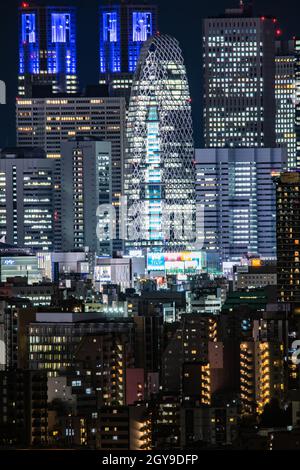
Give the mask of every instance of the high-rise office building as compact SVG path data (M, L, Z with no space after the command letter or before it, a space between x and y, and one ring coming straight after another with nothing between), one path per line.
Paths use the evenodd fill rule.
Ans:
M46 158L45 153L42 148L6 148L1 151L0 156L0 232L8 244L26 247L36 250L53 250L53 200L54 172L53 161Z
M76 9L72 7L64 7L32 6L24 1L19 9L19 96L24 96L29 97L34 94L33 87L47 85L50 90L49 94L62 92L72 94L76 93L78 85L77 80L76 33Z
M260 149L196 149L196 158L197 177L196 181L197 203L203 209L204 241L203 248L207 251L208 264L212 263L217 270L217 263L238 261L244 256L250 254L272 259L276 258L276 196L272 176L279 173L286 162L286 149Z
M275 78L275 51L276 19L265 17L253 17L251 11L241 3L240 8L228 10L222 16L205 19L203 27L204 93L204 135L205 147L275 147L275 98L274 94Z
M61 176L61 212L63 221L61 234L62 250L67 252L76 249L88 247L90 251L102 255L111 256L113 235L111 231L109 205L111 205L111 142L99 142L94 138L76 139L62 143ZM97 223L100 227L98 231L99 239L97 236Z
M195 208L193 130L192 126L191 105L188 82L181 50L177 40L167 35L156 35L145 44L141 53L132 89L129 109L127 129L127 144L125 166L125 193L128 205L128 246L158 251L179 251L191 245L195 238L194 213Z
M277 210L277 274L278 296L279 301L284 302L295 303L300 302L300 206L300 174L297 172L287 172L282 174L276 180Z
M276 44L275 71L276 72L275 79L276 116L276 145L287 148L287 167L290 169L296 168L298 164L296 157L296 144L295 121L295 50L294 41L277 41Z
M148 5L147 3L115 0L115 2L108 2L100 7L100 83L105 83L109 84L112 96L124 96L129 99L132 80L143 43L157 33L157 7L154 5Z
M300 161L300 38L296 37L294 40L294 48L295 60L294 64L295 80L294 84L295 88L294 102L295 106L295 122L296 144L296 158L297 168Z
M120 239L119 214L120 206L120 199L123 192L123 165L125 138L125 117L126 107L124 98L74 97L56 98L46 99L42 98L17 100L17 145L28 146L36 145L45 149L48 158L56 160L56 190L57 196L55 220L57 234L61 233L60 194L60 162L62 142L72 138L95 137L101 141L111 142L112 148L112 203L116 210L117 221L116 226L117 237L113 244L114 251L121 251L124 243ZM55 239L55 246L57 250L61 250L61 239Z

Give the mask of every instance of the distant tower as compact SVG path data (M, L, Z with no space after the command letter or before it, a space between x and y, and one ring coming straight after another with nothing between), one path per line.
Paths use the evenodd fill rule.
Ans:
M294 82L295 90L294 100L295 106L295 122L296 144L296 166L298 170L300 166L300 38L298 37L294 39L295 57L294 68L295 74L295 78Z
M132 79L143 43L157 33L157 7L153 5L144 4L125 1L119 2L117 0L106 3L108 4L100 7L100 83L109 83L111 94L115 96L125 96L128 102L130 94L130 87L132 83Z
M295 86L297 82L295 82L295 42L292 40L288 41L276 41L276 50L275 65L276 69L275 82L276 114L276 145L287 149L287 169L294 169L299 167L300 151L297 158L295 124L297 104L295 106Z
M299 245L300 247L300 194L299 190L300 182L300 176L299 172L284 172L276 180L277 212L277 273L278 301L299 305L300 299L300 272L299 268L300 264Z
M72 7L54 7L32 6L27 2L23 2L19 9L19 83L18 92L19 96L31 97L34 93L34 87L48 86L47 93L62 93L73 94L78 92L76 54L76 9Z
M195 195L194 186L193 137L190 95L186 72L180 47L176 39L166 35L157 35L146 42L142 50L133 84L129 107L127 134L128 149L125 159L125 193L128 199L129 248L143 248L159 252L170 251L179 251L189 248L195 238L194 221Z
M265 17L254 17L251 12L251 5L245 5L241 2L240 8L226 10L224 14L217 17L208 18L204 20L203 36L204 78L204 135L205 147L275 147L275 59L276 19Z

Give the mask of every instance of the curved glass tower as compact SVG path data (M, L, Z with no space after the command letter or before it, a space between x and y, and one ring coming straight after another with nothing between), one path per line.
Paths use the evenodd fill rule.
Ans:
M125 191L128 207L128 219L127 248L136 249L144 248L155 252L175 252L190 249L195 237L195 200L194 151L190 95L186 72L181 50L177 40L167 35L156 35L145 43L141 52L133 84L129 107L127 130L127 145L125 163Z

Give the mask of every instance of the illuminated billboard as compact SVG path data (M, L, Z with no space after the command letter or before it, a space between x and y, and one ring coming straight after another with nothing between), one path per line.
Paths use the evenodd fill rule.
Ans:
M203 268L204 264L204 254L200 252L181 252L177 253L148 253L147 258L147 271L165 271L169 274L192 274L198 272Z
M148 253L147 258L147 269L153 271L160 271L165 270L165 255L160 253Z

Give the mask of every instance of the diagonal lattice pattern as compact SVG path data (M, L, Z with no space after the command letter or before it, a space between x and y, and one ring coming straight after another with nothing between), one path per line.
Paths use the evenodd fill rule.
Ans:
M160 251L179 251L189 248L195 237L195 193L194 186L195 178L193 157L194 151L191 108L191 102L186 72L181 50L177 40L167 35L157 35L147 41L142 50L133 83L127 121L127 144L125 164L125 191L128 201L128 218L129 246L149 248Z

